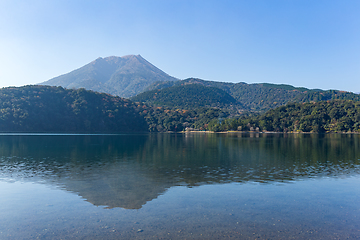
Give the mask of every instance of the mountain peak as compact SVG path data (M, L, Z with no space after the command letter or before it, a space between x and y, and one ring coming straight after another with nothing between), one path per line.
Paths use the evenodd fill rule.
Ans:
M125 55L120 58L122 58L126 59L130 58L134 58L141 57L140 55Z
M104 58L100 57L80 68L63 75L51 79L42 83L42 85L61 86L65 88L83 88L90 90L107 93L123 97L129 97L134 96L143 91L147 87L153 83L159 81L174 81L179 79L170 76L149 62L140 55L126 55L122 57L112 56Z

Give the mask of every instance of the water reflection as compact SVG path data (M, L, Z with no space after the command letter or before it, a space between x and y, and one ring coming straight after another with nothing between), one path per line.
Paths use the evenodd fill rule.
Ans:
M267 183L297 181L305 178L330 177L345 177L360 174L360 135L320 135L310 134L306 135L246 134L160 134L138 135L99 135L45 136L37 135L9 136L0 136L0 179L7 181L28 181L56 185L68 191L75 192L93 204L99 206L139 209L148 201L156 198L172 186L185 185L189 187L214 183L243 182L256 182Z

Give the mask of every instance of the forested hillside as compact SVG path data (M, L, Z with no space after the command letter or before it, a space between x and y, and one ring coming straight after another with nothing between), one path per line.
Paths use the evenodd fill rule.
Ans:
M242 131L265 131L288 132L315 132L319 133L332 132L360 132L360 102L356 102L351 100L333 100L329 101L324 101L313 103L292 103L270 110L261 116L249 118L228 119L221 121L215 119L209 123L209 129L215 131L239 130Z
M174 97L169 99L164 98L162 104L174 102L172 106L148 104L139 101L135 102L130 100L102 93L98 93L82 89L74 90L68 90L61 87L39 86L9 87L0 90L0 132L36 132L97 133L148 132L182 131L188 128L193 129L219 131L235 130L246 131L306 132L360 132L360 102L351 100L334 100L306 103L291 103L268 111L261 115L251 115L234 117L236 109L211 107L219 103L232 104L233 100L221 91L206 87L192 84L188 86L173 87L174 93L165 95ZM184 103L181 98L177 105L176 90L181 96L186 89L199 99L190 98L188 103ZM348 97L347 93L328 92L328 95L324 94L314 95L309 97L319 96L319 98ZM208 98L196 92L201 88L207 94L214 97ZM151 96L157 95L163 91L155 90ZM206 104L200 107L203 97ZM196 104L191 106L191 101Z
M149 103L155 105L164 105L170 107L184 108L187 109L202 107L215 107L224 108L232 106L242 107L240 105L234 98L224 91L218 88L213 87L209 87L199 84L186 84L184 85L179 85L166 88L153 90L142 93L136 96L131 98L131 100Z
M12 87L0 89L0 132L41 132L94 133L149 132L182 131L187 127L201 129L206 129L207 125L212 119L216 119L220 117L228 117L229 114L219 109L207 108L206 107L189 109L177 108L173 108L162 106L152 106L107 94L90 91L84 89L70 90L61 87L41 86L25 86L23 87Z
M67 90L61 87L39 86L27 86L16 88L4 88L0 90L0 131L3 132L124 132L147 131L147 125L144 119L140 116L136 110L136 106L129 100L105 94L96 93L82 89L74 90Z
M205 86L218 88L223 90L233 97L234 99L246 109L250 111L265 112L269 110L286 104L290 102L301 102L299 103L315 101L323 101L339 99L360 101L360 95L349 92L334 90L330 90L326 91L318 89L297 88L290 85L261 83L262 84L248 84L243 82L237 83L220 82L200 80L200 79L190 78L181 81L169 82L157 82L149 86L146 90L165 89L174 86L178 86L182 84L200 84Z

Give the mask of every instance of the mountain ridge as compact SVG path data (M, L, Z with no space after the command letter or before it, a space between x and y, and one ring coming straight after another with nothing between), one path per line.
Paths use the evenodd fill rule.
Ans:
M181 85L196 84L202 85L208 87L213 87L221 89L230 95L244 107L248 109L249 111L262 112L284 105L290 102L310 102L325 101L339 99L345 99L359 101L360 99L360 95L350 92L335 90L310 89L302 87L295 87L291 85L284 84L256 83L248 84L244 82L233 83L229 82L221 82L204 80L197 78L190 78L174 82L156 82L148 86L145 91L159 90Z
M143 94L148 91L164 89L177 86L179 90L183 93L182 100L180 94L174 94L174 89L161 92L163 98L168 106L173 105L168 101L176 97L176 101L182 106L186 106L195 105L186 100L197 96L190 96L179 86L191 84L196 84L208 87L220 89L236 100L238 106L239 104L243 110L254 112L263 112L286 104L290 102L313 102L336 99L360 100L360 95L349 92L334 90L309 89L304 87L296 87L286 84L258 83L253 83L249 84L242 81L237 83L204 80L197 78L189 78L182 80L172 77L150 63L140 55L126 55L122 57L112 56L104 58L100 57L89 63L81 67L70 72L51 79L40 84L54 86L60 86L71 89L82 88L98 92L102 92L117 96L128 98L133 98L142 93L142 96L135 99L154 104L153 98L148 99L144 96L149 96L152 94ZM216 98L212 98L210 105L215 106L214 102ZM204 95L204 93L199 92L194 95ZM215 96L215 91L212 91L211 95ZM198 107L202 105L196 100ZM207 88L201 88L208 92ZM170 95L166 96L165 92ZM200 92L201 87L198 88Z

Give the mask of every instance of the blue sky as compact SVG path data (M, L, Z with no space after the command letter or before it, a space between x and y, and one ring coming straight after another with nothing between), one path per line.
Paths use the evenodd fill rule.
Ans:
M17 86L39 83L81 67L99 57L139 54L166 73L181 79L192 77L215 81L257 83L263 82L294 85L300 87L342 90L360 92L360 1L356 0L337 1L329 0L239 0L233 1L191 0L135 0L125 1L39 0L0 0L0 87L9 86Z

